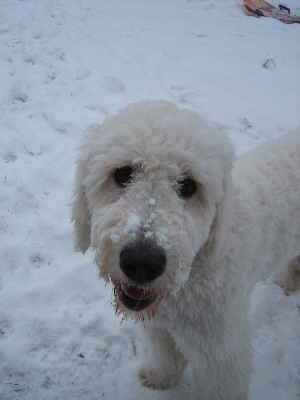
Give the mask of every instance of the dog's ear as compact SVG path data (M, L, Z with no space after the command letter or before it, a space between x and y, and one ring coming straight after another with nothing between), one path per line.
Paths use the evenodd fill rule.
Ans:
M223 181L223 194L222 198L220 202L216 204L216 210L214 219L211 228L209 239L206 246L205 251L206 256L209 257L213 254L216 255L226 246L226 241L228 234L227 230L231 220L233 211L232 206L232 196L233 192L231 175L228 174Z
M74 222L75 234L75 249L84 253L88 249L90 245L90 235L91 231L90 224L90 216L86 197L84 187L82 181L83 179L81 166L82 165L78 164L74 187L74 195L72 205L72 221Z

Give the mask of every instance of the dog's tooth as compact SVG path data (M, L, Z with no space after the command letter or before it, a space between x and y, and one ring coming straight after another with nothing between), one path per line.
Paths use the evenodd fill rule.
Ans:
M138 320L140 321L144 321L144 313L140 312L142 313L138 313Z

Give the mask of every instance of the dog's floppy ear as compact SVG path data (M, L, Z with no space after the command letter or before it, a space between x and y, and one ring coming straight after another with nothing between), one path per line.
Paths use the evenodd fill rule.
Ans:
M231 221L233 209L232 208L232 197L233 191L231 174L228 171L228 176L225 176L223 180L223 196L222 200L216 204L216 211L214 220L211 227L210 236L205 249L205 253L208 258L213 254L217 255L223 248L226 244L226 240L228 235L227 232L228 225Z
M91 231L90 226L90 216L87 201L83 184L83 177L82 164L78 162L77 169L75 179L72 207L72 221L74 222L75 232L75 249L84 253L88 249L90 245L90 235Z
M205 247L205 256L208 257L217 256L227 244L227 239L229 238L228 229L232 220L233 206L232 208L233 202L232 198L233 196L233 190L232 171L235 159L235 155L233 147L229 140L222 138L223 143L221 147L222 151L218 158L222 161L220 165L219 171L221 171L220 189L218 199L215 204L215 215L211 226L209 238Z

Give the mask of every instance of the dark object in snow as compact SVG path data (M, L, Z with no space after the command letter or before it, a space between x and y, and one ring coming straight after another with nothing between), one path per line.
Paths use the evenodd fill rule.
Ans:
M272 58L268 58L263 62L262 67L265 69L270 70L274 70L276 68L276 64L274 59Z
M291 15L291 9L283 5L279 5L277 7L263 0L243 0L243 11L248 15L259 17L271 17L279 20L282 22L289 24L296 23L300 23L300 16Z

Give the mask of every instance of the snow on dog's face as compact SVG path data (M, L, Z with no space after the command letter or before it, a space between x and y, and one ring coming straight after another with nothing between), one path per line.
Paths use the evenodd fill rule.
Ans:
M207 245L225 194L226 181L232 161L232 151L226 139L208 126L196 113L180 109L170 103L157 101L133 104L101 125L90 130L82 145L75 185L75 197L73 205L73 214L77 235L77 247L84 252L90 245L94 249L101 276L113 283L117 309L125 313L132 312L136 318L153 317L160 302L166 294L173 295L188 281L195 256Z

